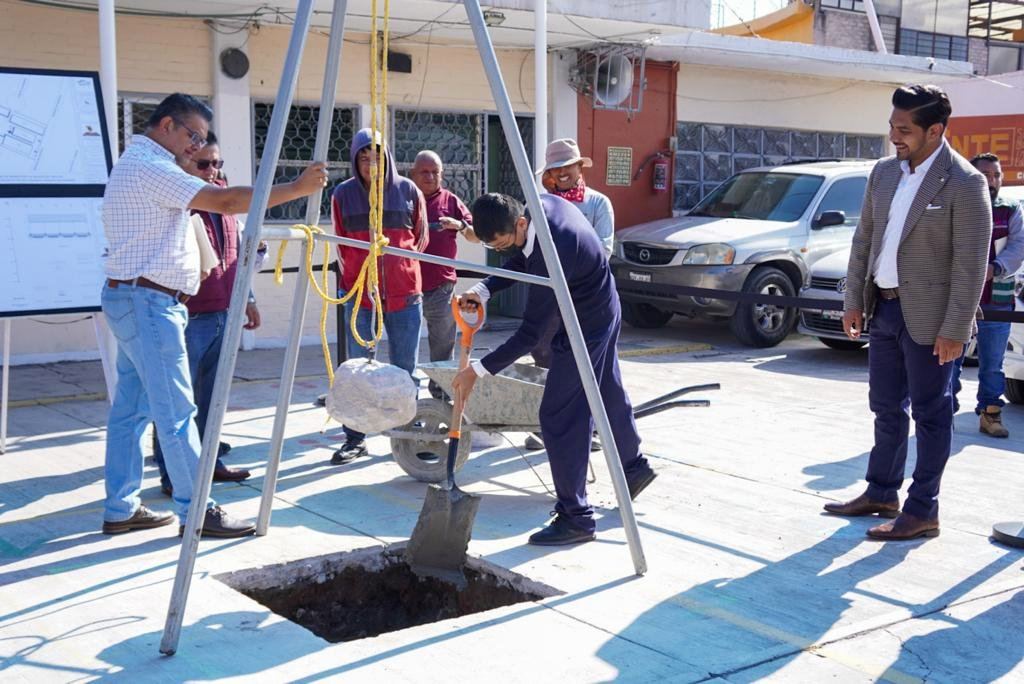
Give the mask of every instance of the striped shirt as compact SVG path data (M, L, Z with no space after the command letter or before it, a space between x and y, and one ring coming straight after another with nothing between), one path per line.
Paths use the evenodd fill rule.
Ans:
M134 135L131 144L114 166L105 190L102 213L108 249L105 271L109 279L124 280L144 277L165 287L192 295L198 291L200 280L199 253L190 239L189 204L207 184L202 179L188 174L177 164L171 152L144 135Z

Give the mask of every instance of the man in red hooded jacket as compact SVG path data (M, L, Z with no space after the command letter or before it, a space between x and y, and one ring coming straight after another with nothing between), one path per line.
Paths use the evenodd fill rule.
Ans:
M370 236L369 193L371 174L377 173L377 163L384 163L383 214L383 232L390 246L423 252L429 238L424 197L412 181L398 174L389 150L368 127L355 133L351 147L353 176L335 188L332 197L332 214L335 232L339 236L368 241ZM422 281L419 262L413 259L389 255L379 258L380 288L390 363L413 374L417 363L422 311ZM372 308L369 298L365 296L361 302L348 301L344 309L348 358L367 356L367 350L359 345L348 331L353 309L359 306L357 326L363 340L371 339ZM339 246L342 278L340 297L352 289L367 255L367 249ZM367 454L365 434L345 426L346 442L332 455L331 464L342 465Z

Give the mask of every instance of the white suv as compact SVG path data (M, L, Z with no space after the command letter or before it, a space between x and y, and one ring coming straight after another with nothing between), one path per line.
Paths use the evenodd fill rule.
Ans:
M615 251L611 260L626 322L636 327L649 328L664 326L674 314L706 316L729 320L731 329L741 342L754 347L771 347L782 341L793 328L797 311L792 308L685 295L658 289L658 285L681 285L729 291L794 296L806 282L810 266L834 252L849 247L860 214L867 178L875 161L830 161L797 163L750 169L733 175L684 216L647 223L617 231Z

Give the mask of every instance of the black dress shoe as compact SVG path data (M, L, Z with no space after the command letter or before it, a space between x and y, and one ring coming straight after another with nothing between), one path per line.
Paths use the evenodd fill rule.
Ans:
M201 536L207 538L235 538L247 536L254 534L256 527L255 523L235 518L231 516L219 506L214 506L206 510ZM180 525L179 530L179 536L183 537L184 531L184 525Z
M366 456L368 452L365 444L365 440L349 438L340 449L336 450L332 456L330 463L333 465L343 465L351 462L359 457Z
M232 449L232 445L228 443L221 441L223 442L219 442L218 456L223 456L229 453Z
M142 504L128 520L115 522L103 521L102 532L109 535L125 533L136 530L149 529L164 526L172 523L175 517L174 513L153 511Z
M216 468L213 477L213 481L218 482L239 482L249 478L251 474L249 470L226 467Z
M551 546L567 545L588 542L597 538L594 530L587 530L572 523L570 517L563 514L557 514L547 527L529 537L529 543L534 545Z
M627 476L627 483L631 500L635 500L644 489L650 485L657 476L657 474L649 465L645 464L643 468L630 476Z

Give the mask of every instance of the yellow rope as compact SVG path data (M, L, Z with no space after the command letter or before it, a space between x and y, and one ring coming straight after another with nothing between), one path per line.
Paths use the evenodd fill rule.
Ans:
M369 249L352 289L342 298L332 297L329 293L330 286L327 265L330 260L330 243L324 241L324 255L322 267L322 288L313 273L313 255L314 235L323 232L319 227L298 224L291 227L303 231L306 235L305 267L307 278L322 301L320 321L321 342L329 383L333 385L334 371L326 330L329 304L339 305L355 300L349 323L353 337L359 345L372 350L382 340L384 325L384 309L380 286L380 262L384 248L390 243L383 230L384 181L385 177L384 138L382 132L387 128L387 69L380 56L388 51L390 0L384 0L384 11L382 19L382 45L378 51L377 0L371 0L371 143L378 152L376 163L370 178L369 199ZM371 325L370 340L364 340L358 330L357 322L359 310L364 296L370 299L375 315ZM283 261L287 242L282 241L275 267L275 284L283 284Z

